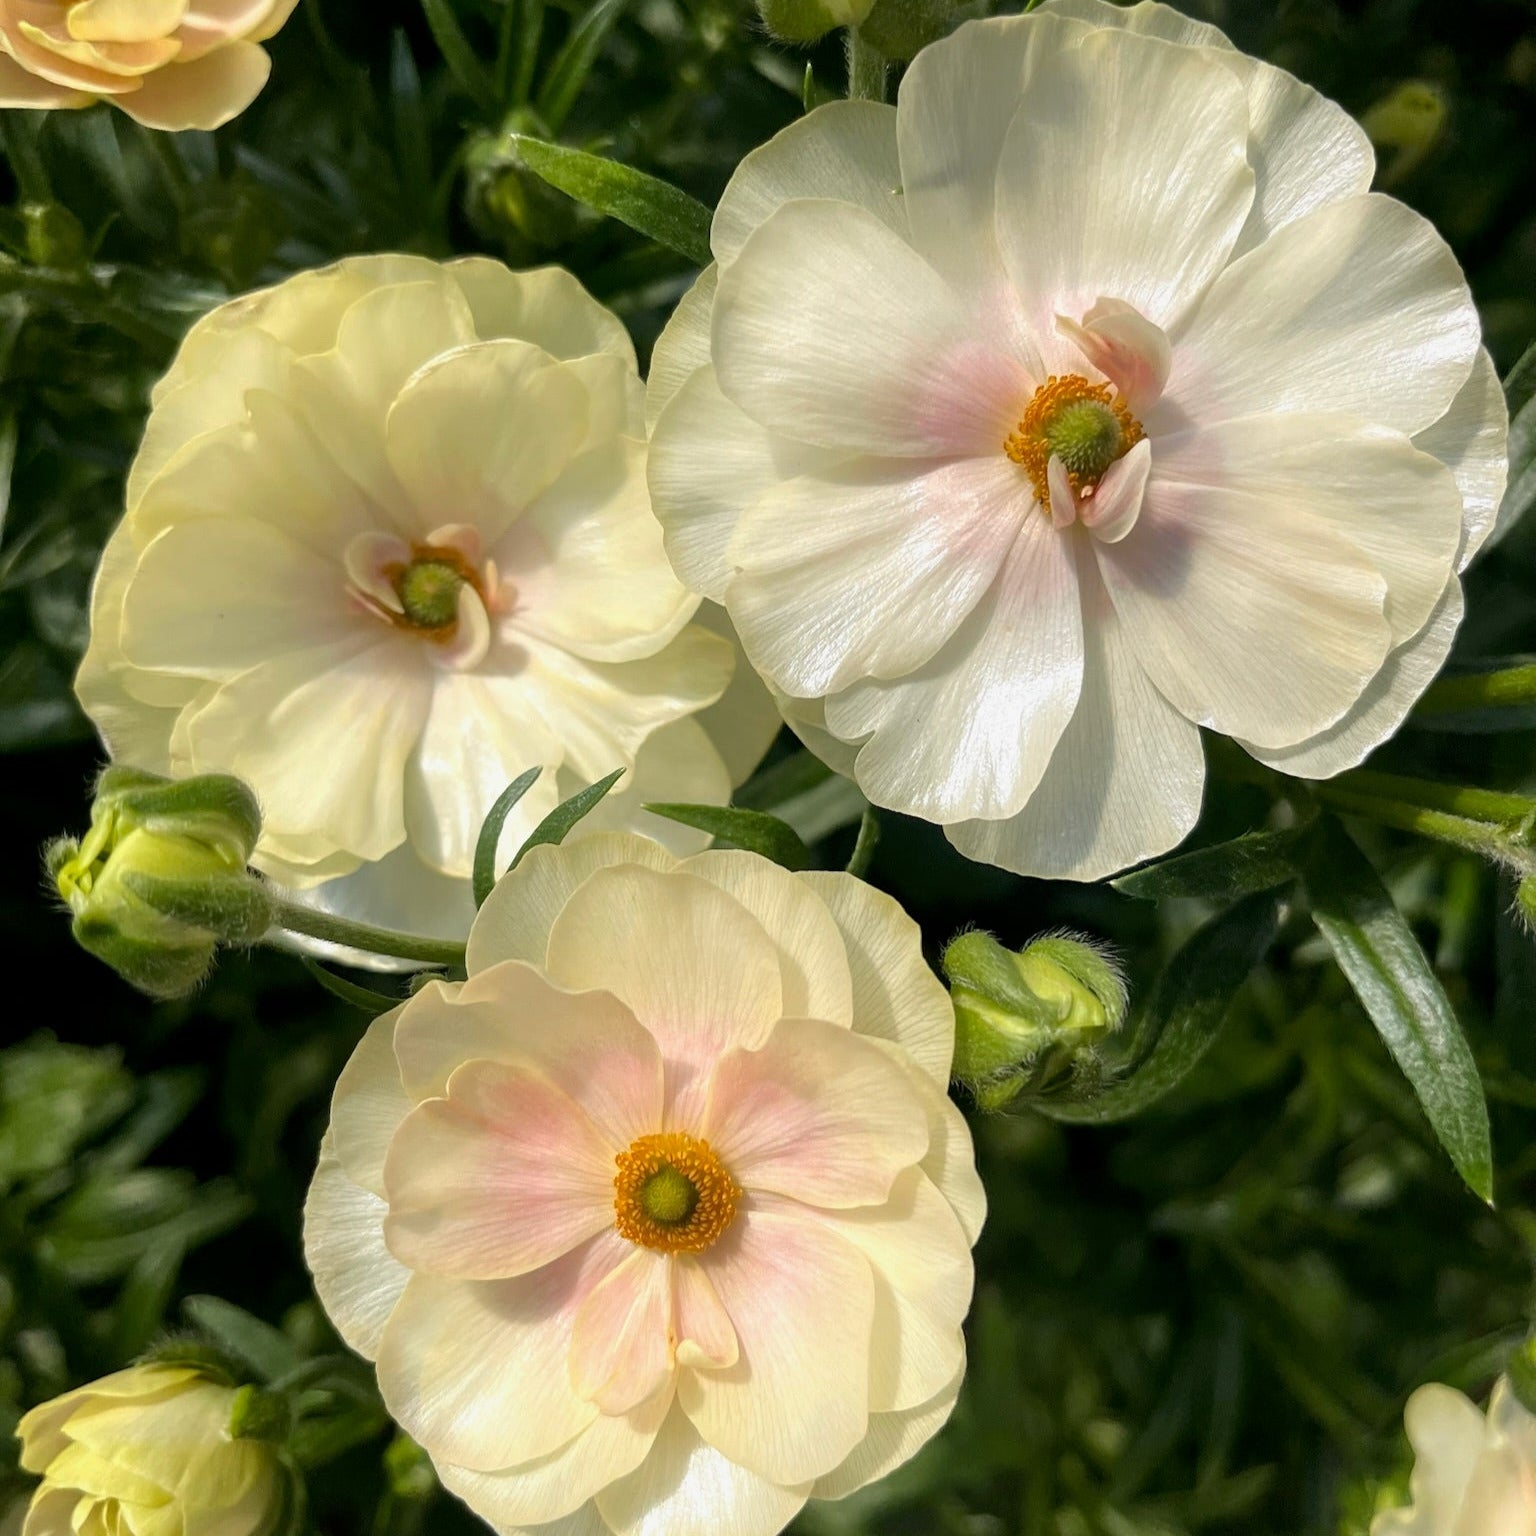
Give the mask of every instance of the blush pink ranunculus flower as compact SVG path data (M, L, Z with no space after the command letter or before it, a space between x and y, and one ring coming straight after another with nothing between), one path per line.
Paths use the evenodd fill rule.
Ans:
M445 1484L501 1532L613 1536L773 1536L812 1497L837 1499L905 1462L949 1417L965 1367L962 1332L984 1202L964 1121L945 1094L955 1027L946 991L923 961L918 930L896 903L843 873L790 873L748 852L710 851L685 861L633 834L601 833L533 851L487 900L469 939L466 983L434 983L374 1023L341 1077L306 1214L306 1252L322 1302L348 1343L375 1361L386 1406L432 1457Z
M298 0L0 0L0 107L78 108L106 99L147 127L166 130L214 129L245 110L265 85L272 63L260 44L277 33L294 9Z

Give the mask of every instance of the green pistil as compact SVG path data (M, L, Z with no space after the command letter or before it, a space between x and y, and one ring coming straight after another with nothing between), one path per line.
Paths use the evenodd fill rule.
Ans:
M646 1179L638 1192L639 1202L646 1215L653 1221L666 1226L680 1226L691 1217L698 1203L699 1191L692 1181L672 1166L664 1164Z
M1061 407L1042 433L1051 455L1059 458L1070 473L1084 480L1096 479L1116 460L1122 448L1123 434L1120 420L1109 406L1095 400L1081 400Z
M398 575L395 586L407 620L415 627L433 630L445 628L453 624L457 618L459 588L463 580L461 572L450 562L427 558L414 561Z

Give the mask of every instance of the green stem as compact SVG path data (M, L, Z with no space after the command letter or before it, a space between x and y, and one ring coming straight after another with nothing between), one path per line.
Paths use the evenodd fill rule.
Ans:
M1478 788L1388 774L1366 769L1359 769L1341 775L1330 783L1349 792L1400 801L1431 810L1447 812L1458 817L1519 827L1536 818L1536 800L1523 796Z
M887 76L887 63L883 55L862 38L857 28L848 28L846 35L846 46L848 83L847 94L849 99L884 102Z
M354 922L290 902L277 901L273 928L376 954L450 967L463 967L465 960L465 945L451 941L430 939Z
M1440 679L1427 690L1416 707L1415 715L1426 716L1460 712L1485 707L1536 705L1536 663L1487 672L1448 676Z
M1352 789L1348 785L1334 781L1308 785L1313 795L1320 802L1340 811L1472 852L1495 863L1527 875L1536 871L1536 855L1509 828Z

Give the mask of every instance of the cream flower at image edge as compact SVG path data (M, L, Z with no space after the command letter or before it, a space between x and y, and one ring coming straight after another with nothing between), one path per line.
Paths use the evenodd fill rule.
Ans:
M743 160L718 206L710 235L716 260L682 302L656 350L649 388L651 497L682 579L728 608L744 647L803 739L880 805L938 822L965 855L1024 873L1093 880L1172 848L1197 820L1205 777L1200 726L1231 736L1263 763L1299 776L1327 777L1355 764L1395 730L1444 659L1463 611L1458 574L1493 530L1505 477L1506 408L1460 267L1433 227L1398 202L1368 192L1375 164L1366 134L1343 111L1282 71L1235 51L1220 33L1160 5L1050 0L1032 15L968 23L916 57L894 107L854 101L822 106Z
M245 779L261 801L265 827L253 863L312 904L359 921L457 939L474 914L468 881L479 826L498 794L530 765L546 769L503 829L503 862L558 801L617 768L630 770L587 824L645 828L687 852L706 840L640 810L649 798L722 804L763 753L780 722L771 700L738 655L720 610L705 612L671 572L646 495L643 394L626 330L561 269L515 273L488 259L354 258L225 305L195 326L156 393L143 444L129 476L126 517L106 547L93 595L91 644L77 677L77 692L118 762L171 776L224 771Z
M918 929L893 900L843 873L791 873L747 852L710 851L685 861L634 835L599 832L535 850L495 888L471 930L465 984L434 983L374 1023L340 1078L305 1221L306 1253L322 1303L348 1344L374 1361L389 1412L431 1455L445 1484L502 1533L536 1528L550 1536L654 1536L707 1531L773 1536L810 1497L839 1498L905 1462L949 1418L965 1367L963 1333L984 1200L964 1120L945 1094L955 1030L947 993L923 960Z
M1378 1515L1371 1525L1371 1536L1531 1536L1536 1530L1536 1418L1520 1404L1507 1380L1500 1380L1494 1391L1486 1415L1462 1393L1438 1383L1422 1387L1409 1399L1404 1423L1416 1458L1411 1481L1411 1506Z
M242 112L265 86L271 70L271 59L259 44L277 34L294 10L298 0L0 0L0 108L81 108L105 99L145 126L167 131L216 128Z

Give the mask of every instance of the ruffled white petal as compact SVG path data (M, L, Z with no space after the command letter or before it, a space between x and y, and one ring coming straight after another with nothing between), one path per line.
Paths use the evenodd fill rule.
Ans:
M911 1410L871 1414L868 1434L839 1467L817 1479L812 1491L816 1499L839 1499L885 1476L912 1458L947 1422L955 1407L964 1373L962 1369L931 1401Z
M1442 418L1414 436L1414 446L1444 462L1454 476L1464 502L1464 535L1457 568L1463 571L1482 548L1508 530L1498 519L1508 475L1507 433L1508 413L1503 390L1488 349L1480 348L1470 376Z

